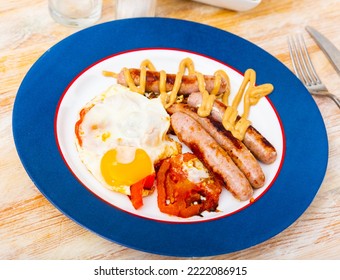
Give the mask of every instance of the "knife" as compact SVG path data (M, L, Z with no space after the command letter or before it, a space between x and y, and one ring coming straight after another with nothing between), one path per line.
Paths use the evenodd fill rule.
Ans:
M323 52L325 53L327 57L334 67L337 73L340 75L340 52L334 45L331 41L330 41L324 36L312 27L308 26L305 27L307 31L315 41Z

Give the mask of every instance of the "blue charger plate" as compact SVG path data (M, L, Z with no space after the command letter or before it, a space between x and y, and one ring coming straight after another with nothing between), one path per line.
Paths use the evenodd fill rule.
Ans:
M326 131L322 117L313 99L298 79L283 64L266 52L255 45L233 34L205 25L182 20L159 18L138 18L113 21L88 28L74 34L63 40L44 53L41 57L31 68L22 82L15 101L13 113L13 132L17 151L24 167L36 186L49 201L64 214L82 226L109 240L128 247L147 252L164 255L185 257L218 255L245 249L260 243L276 235L296 221L308 207L317 193L325 174L328 160L328 144ZM165 48L186 50L214 58L231 66L242 73L250 67L256 69L258 75L257 84L269 82L275 85L275 90L270 96L270 100L280 118L285 134L285 154L280 171L274 183L264 196L250 206L232 215L218 219L197 223L167 223L139 217L120 210L104 202L89 191L76 179L65 163L59 151L55 135L55 116L59 101L67 86L85 69L106 57L133 49Z

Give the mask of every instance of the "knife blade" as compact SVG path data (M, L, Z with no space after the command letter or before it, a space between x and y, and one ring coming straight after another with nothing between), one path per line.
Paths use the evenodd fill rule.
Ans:
M315 41L323 52L324 52L338 74L340 75L340 52L335 46L332 42L319 32L317 30L310 26L306 26L307 31Z

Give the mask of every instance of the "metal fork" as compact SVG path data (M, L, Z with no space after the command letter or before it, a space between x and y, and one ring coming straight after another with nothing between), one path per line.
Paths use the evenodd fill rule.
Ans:
M296 75L304 84L307 89L312 95L326 97L331 98L337 105L340 109L340 101L334 94L330 93L326 87L322 82L316 72L309 55L307 49L304 39L301 33L296 35L288 37L288 41L289 51L292 62L293 68Z

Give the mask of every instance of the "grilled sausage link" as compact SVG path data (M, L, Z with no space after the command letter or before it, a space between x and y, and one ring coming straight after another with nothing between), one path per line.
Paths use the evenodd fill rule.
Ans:
M276 150L270 142L259 132L252 126L249 126L245 134L243 141L245 145L252 153L257 159L266 164L272 163L276 160L277 156ZM211 112L211 118L216 121L221 123L224 113L226 109L226 105L221 102L217 100L214 103L213 108ZM195 108L199 107L202 101L202 96L200 92L196 92L189 95L187 102L189 106Z
M234 137L229 131L225 130L221 123L208 118L201 117L187 105L183 104L174 104L166 110L169 112L167 113L172 114L176 112L181 112L186 114L191 117L201 125L217 142L228 154L233 161L236 165L243 173L254 188L259 188L263 186L265 182L265 176L260 165L259 164L252 154L242 142Z
M195 75L183 75L181 85L178 94L187 95L193 92L197 92L199 91L197 79ZM160 81L160 72L154 71L146 71L146 84L145 91L159 93L160 91L159 87ZM166 74L166 91L168 92L172 90L176 79L176 74ZM214 86L215 77L211 75L204 75L206 89L209 93L213 90ZM129 71L132 78L136 86L140 86L140 69L131 68ZM123 70L118 74L117 81L118 83L124 86L128 86ZM228 82L222 78L220 88L218 94L224 93L228 87Z
M250 199L253 194L253 190L249 182L244 175L234 163L228 155L199 123L189 116L181 112L177 112L171 115L171 123L172 127L179 139L181 141L187 145L193 152L205 165L209 169L217 176L224 181L228 190L232 193L234 197L242 201Z

